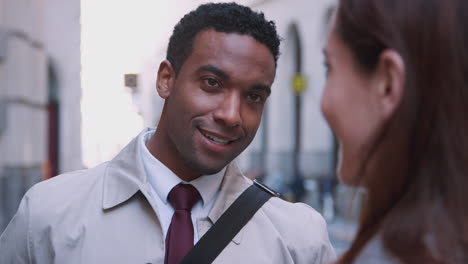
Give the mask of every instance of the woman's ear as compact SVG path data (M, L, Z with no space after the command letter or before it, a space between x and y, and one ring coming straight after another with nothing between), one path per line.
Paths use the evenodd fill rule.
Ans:
M388 119L393 115L400 105L404 95L406 83L405 82L405 67L403 59L398 52L389 49L382 52L379 58L377 69L377 81L378 83L377 94L380 111L384 119Z
M173 87L175 81L176 75L175 77L175 72L171 64L168 60L165 60L161 62L158 71L156 85L157 91L158 93L161 98L166 99L169 97Z

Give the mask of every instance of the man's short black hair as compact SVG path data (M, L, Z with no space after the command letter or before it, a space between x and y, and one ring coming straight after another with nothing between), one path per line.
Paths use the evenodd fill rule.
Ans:
M175 27L169 41L167 52L167 59L172 65L177 75L185 61L191 53L194 39L196 35L202 31L209 29L214 29L215 31L227 33L236 33L253 37L254 39L268 47L274 58L276 64L279 54L279 49L280 39L276 31L275 22L266 20L263 13L255 12L248 7L242 6L235 3L210 3L201 5L195 10L185 15Z

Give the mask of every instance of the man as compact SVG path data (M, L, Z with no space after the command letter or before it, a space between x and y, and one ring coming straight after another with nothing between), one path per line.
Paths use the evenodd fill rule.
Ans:
M157 81L157 92L166 101L156 130L146 129L111 161L88 170L69 173L38 184L25 195L17 213L0 239L1 263L178 263L193 245L203 236L240 194L252 184L241 172L233 160L250 144L258 128L265 103L273 83L279 51L279 42L274 23L266 20L263 15L233 3L225 4L206 4L185 16L176 26L168 46L167 59L160 64ZM237 234L213 263L325 263L335 256L322 217L311 208L303 204L292 204L275 197L270 199ZM181 203L179 197L185 197Z

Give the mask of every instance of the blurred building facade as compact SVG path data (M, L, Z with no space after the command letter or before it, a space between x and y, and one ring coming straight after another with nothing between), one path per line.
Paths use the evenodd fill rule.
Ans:
M272 1L258 1L253 8L264 12L268 18L276 22L278 31L283 40L281 44L281 54L278 63L277 74L258 135L246 154L242 158L250 163L243 162L247 170L260 169L268 177L264 179L269 184L281 190L285 195L292 194L295 200L306 200L317 208L321 206L318 195L322 179L330 179L334 177L335 150L333 136L320 111L320 99L325 80L322 50L326 37L332 11L335 5L335 1L323 0L313 2L304 0L288 1Z
M55 175L61 172L82 168L80 137L80 1L40 0L29 1L21 0L0 0L0 231L4 228L17 209L20 199L28 188L42 179Z

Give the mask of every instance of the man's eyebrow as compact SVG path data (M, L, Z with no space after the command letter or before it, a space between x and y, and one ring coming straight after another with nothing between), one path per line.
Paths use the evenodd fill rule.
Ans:
M204 65L198 68L197 71L198 73L203 72L210 72L224 79L229 80L230 78L230 77L227 73L213 65L209 64L205 65Z
M271 88L269 86L262 84L255 84L251 86L250 85L250 89L254 90L258 90L265 91L269 97L270 93L271 95Z

